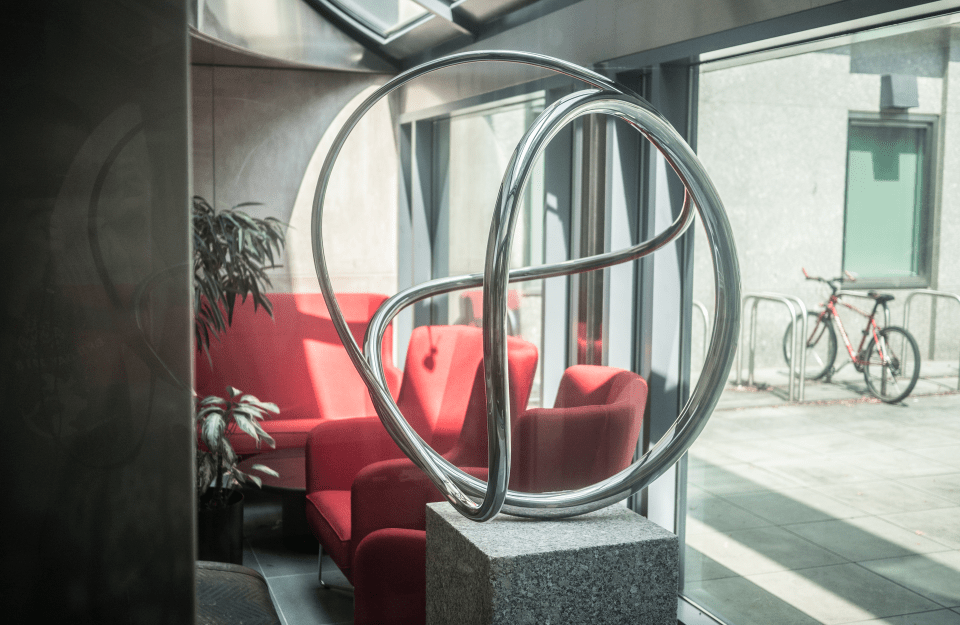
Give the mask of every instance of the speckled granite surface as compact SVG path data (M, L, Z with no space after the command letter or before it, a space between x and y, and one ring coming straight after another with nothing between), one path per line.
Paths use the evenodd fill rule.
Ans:
M623 507L614 507L567 520L535 521L501 515L489 523L477 524L462 517L446 503L427 504L427 625L526 625L589 624L677 625L678 541L675 535Z

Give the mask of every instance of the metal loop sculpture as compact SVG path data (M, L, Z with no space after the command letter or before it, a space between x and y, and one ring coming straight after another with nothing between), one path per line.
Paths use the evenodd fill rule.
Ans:
M407 456L424 471L452 505L467 518L483 522L502 512L518 516L551 518L584 514L616 503L646 487L679 460L700 433L719 398L733 362L739 331L740 278L732 234L718 194L693 151L673 128L650 104L628 89L590 70L542 55L508 51L462 53L432 61L398 75L369 96L347 120L328 153L319 177L312 218L312 240L318 279L338 334L350 357L365 382L384 427ZM507 490L510 471L510 408L508 398L506 328L508 283L590 271L641 258L679 237L694 221L691 202L696 205L704 226L714 266L716 300L714 330L703 372L687 403L672 426L646 454L624 470L596 484L576 490L534 494ZM357 122L382 98L421 75L456 65L492 61L525 64L555 71L587 83L591 88L568 95L546 108L528 129L513 154L504 176L492 221L483 273L438 279L406 289L386 301L371 319L361 354L340 311L326 267L322 238L322 216L324 197L337 156ZM684 204L677 219L661 233L628 249L547 265L509 270L509 254L523 190L535 161L559 130L580 116L603 113L625 121L649 140L669 163L685 187ZM447 461L424 442L403 417L388 391L379 348L386 328L400 311L422 299L483 284L483 341L489 445L488 482L478 480Z

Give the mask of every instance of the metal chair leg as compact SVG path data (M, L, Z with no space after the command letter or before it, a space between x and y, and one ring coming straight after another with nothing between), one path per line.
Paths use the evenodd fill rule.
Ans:
M319 552L318 559L318 578L321 589L343 592L352 596L355 590L351 587L329 584L323 580L323 548L321 543L318 552Z

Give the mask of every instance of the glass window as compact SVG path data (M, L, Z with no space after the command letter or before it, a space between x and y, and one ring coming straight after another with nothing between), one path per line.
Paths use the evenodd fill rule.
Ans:
M724 623L835 623L952 622L954 615L941 609L932 589L943 583L958 588L960 561L942 556L957 549L937 520L945 516L930 485L957 478L957 468L939 462L954 457L936 450L959 442L955 436L945 440L945 429L957 408L956 396L939 397L957 385L958 318L918 298L906 320L907 288L929 286L948 293L960 293L960 199L957 195L960 136L951 131L959 82L950 80L960 68L960 32L952 21L913 22L832 41L820 41L701 65L698 85L697 152L724 202L737 244L743 293L771 292L801 298L809 311L821 312L831 290L803 274L837 279L845 270L859 275L846 283L842 303L870 311L874 301L863 292L874 287L891 293L889 322L936 346L944 361L924 356L919 382L905 405L871 403L863 369L853 364L866 320L854 310L838 306L834 355L807 350L829 360L815 378L808 359L804 402L789 402L789 313L772 302L744 312L741 375L730 375L749 384L729 384L687 458L681 595ZM712 262L702 230L696 230L693 299L710 308L716 296ZM917 88L908 108L891 109L884 88L892 76ZM702 366L703 348L696 342L691 358L693 371ZM905 410L918 424L904 429Z
M411 0L330 0L352 15L359 21L382 36L387 36L428 13L426 9Z
M910 126L887 122L852 121L849 127L843 269L860 278L898 284L905 278L921 278L924 273L921 235L926 192L925 173L929 165L925 156L929 128L925 125Z
M440 202L446 207L446 275L454 275L483 272L489 230L502 178L514 150L528 127L544 107L543 96L524 101L438 121L434 137L437 144L434 154L448 153L448 160L437 167L446 168L446 175L438 175ZM521 212L515 231L510 263L512 268L543 264L543 159L539 160L525 190ZM530 281L511 285L508 295L508 331L542 347L542 281ZM477 288L450 294L447 304L447 317L439 323L482 325L482 291ZM541 405L540 374L538 369L530 401L531 405Z

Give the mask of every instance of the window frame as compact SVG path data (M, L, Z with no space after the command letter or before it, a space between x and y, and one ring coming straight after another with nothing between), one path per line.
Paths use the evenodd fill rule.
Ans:
M930 288L934 283L933 269L937 245L932 236L939 214L939 190L937 184L937 173L940 162L939 156L940 134L940 115L931 114L851 111L848 116L846 152L847 170L845 174L841 263L841 272L844 277L842 287L846 289L871 289ZM921 178L924 190L921 194L921 203L919 210L920 227L917 239L918 275L902 277L858 277L854 280L847 279L845 263L847 247L847 215L848 207L850 130L855 126L921 128L926 131Z

